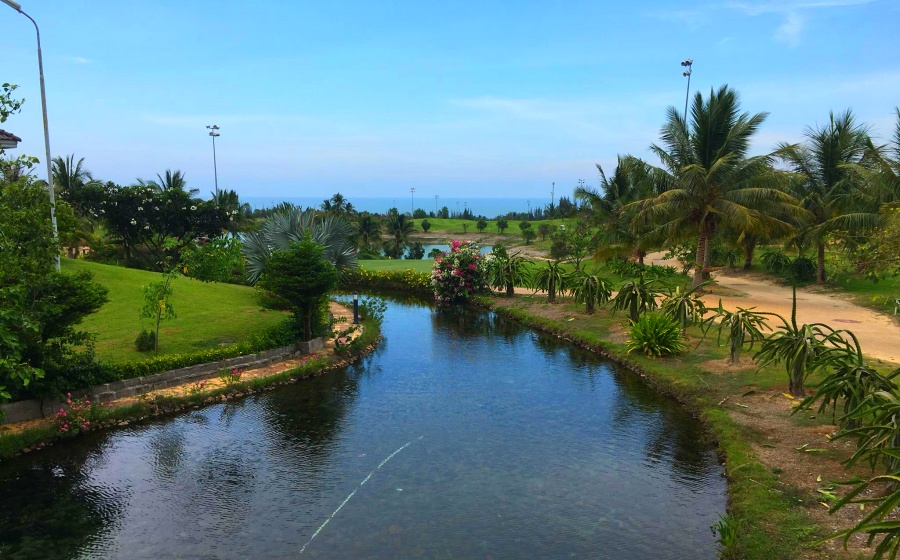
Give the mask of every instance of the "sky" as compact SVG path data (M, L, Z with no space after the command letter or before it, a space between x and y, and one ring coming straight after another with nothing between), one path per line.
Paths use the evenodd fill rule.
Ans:
M349 198L407 196L413 186L417 196L547 198L554 182L557 196L569 194L579 181L598 186L597 163L611 173L618 153L647 157L670 105L682 112L688 83L679 62L693 58L690 95L728 84L740 93L744 111L770 113L752 147L756 154L771 151L780 142L799 142L806 127L826 123L830 112L850 108L883 142L890 136L900 99L900 0L796 0L585 2L524 1L358 2L147 0L19 0L41 29L52 155L75 154L97 178L125 185L179 168L206 197L213 188L213 149L206 125L221 126L216 148L219 187L235 189L242 197L327 196L339 191ZM35 32L27 18L0 3L0 82L14 83L27 104L2 127L24 139L17 152L44 157Z

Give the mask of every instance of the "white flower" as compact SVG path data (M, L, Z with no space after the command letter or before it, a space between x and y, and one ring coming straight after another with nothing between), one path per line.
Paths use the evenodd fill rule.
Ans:
M143 207L140 206L136 209L139 211L143 211Z
M198 208L197 207L193 205L189 208L193 211L194 211Z
M135 219L133 219L129 222L133 225L136 225L137 223Z

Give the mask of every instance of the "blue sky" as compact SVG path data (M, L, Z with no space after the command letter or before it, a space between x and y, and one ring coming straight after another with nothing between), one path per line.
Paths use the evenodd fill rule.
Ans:
M204 125L219 124L222 136L216 141L220 187L234 188L243 196L327 196L339 190L349 197L402 196L415 186L419 197L540 197L556 182L556 194L569 194L580 178L596 186L596 162L611 170L618 152L647 157L669 105L683 108L686 83L679 61L694 58L691 93L728 83L741 92L744 110L770 113L753 149L768 152L780 141L799 141L804 127L827 121L829 111L850 108L885 139L894 123L893 110L900 102L900 2L893 0L809 0L697 2L384 2L20 0L41 27L53 155L75 153L97 177L127 185L139 177L149 179L168 168L184 170L189 184L207 195L213 186L212 146ZM0 3L0 80L18 84L27 102L22 113L3 125L23 138L20 152L44 157L34 33L29 20Z

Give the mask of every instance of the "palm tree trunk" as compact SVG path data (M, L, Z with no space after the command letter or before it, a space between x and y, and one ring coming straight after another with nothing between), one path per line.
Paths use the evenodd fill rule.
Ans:
M696 261L695 266L695 270L692 281L692 287L698 287L703 281L703 264L706 241L706 232L704 227L701 227L699 232L695 259Z
M644 264L644 257L646 256L646 252L639 250L637 252L638 259L638 263L643 266Z
M818 252L817 259L817 276L816 283L819 284L825 283L826 279L825 260L825 246L823 241L819 241L817 245Z
M751 236L747 236L744 242L744 256L745 258L743 268L746 270L751 269L756 245L756 241L755 237Z
M514 297L514 283L510 282L506 284L506 293L507 297Z
M707 232L703 256L703 263L702 278L704 281L709 280L710 276L711 254L711 241L712 235L708 230Z

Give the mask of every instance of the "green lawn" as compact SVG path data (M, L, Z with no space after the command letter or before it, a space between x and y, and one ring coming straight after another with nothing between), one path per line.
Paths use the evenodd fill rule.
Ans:
M476 228L477 220L446 219L436 218L427 218L431 225L429 234L437 233L446 234L463 234L463 223L468 224L467 233L479 233ZM543 220L531 221L532 229L536 232L541 223L547 223L557 227L562 224L566 224L570 228L570 224L574 227L575 219L553 219L549 220ZM507 220L509 226L504 232L505 235L512 235L521 240L520 230L518 226L521 221ZM494 235L498 233L495 220L487 220L487 228L480 233ZM421 231L421 223L422 219L415 219L414 221L417 231Z
M160 353L186 353L235 343L279 323L285 316L280 312L262 309L258 303L255 289L244 286L203 282L181 276L174 281L171 301L178 318L161 323L160 336ZM82 326L85 330L96 334L96 350L98 358L112 362L124 362L143 359L152 355L135 351L134 340L140 331L142 322L138 313L143 301L142 287L161 278L162 274L77 260L62 259L63 271L68 272L87 270L94 274L94 279L109 289L109 302L97 313L88 317ZM143 324L149 330L152 326L150 320L144 319Z
M411 269L420 272L431 272L433 264L433 260L429 259L420 260L394 259L389 260L359 260L361 268L368 270L380 271L385 270L402 270Z

